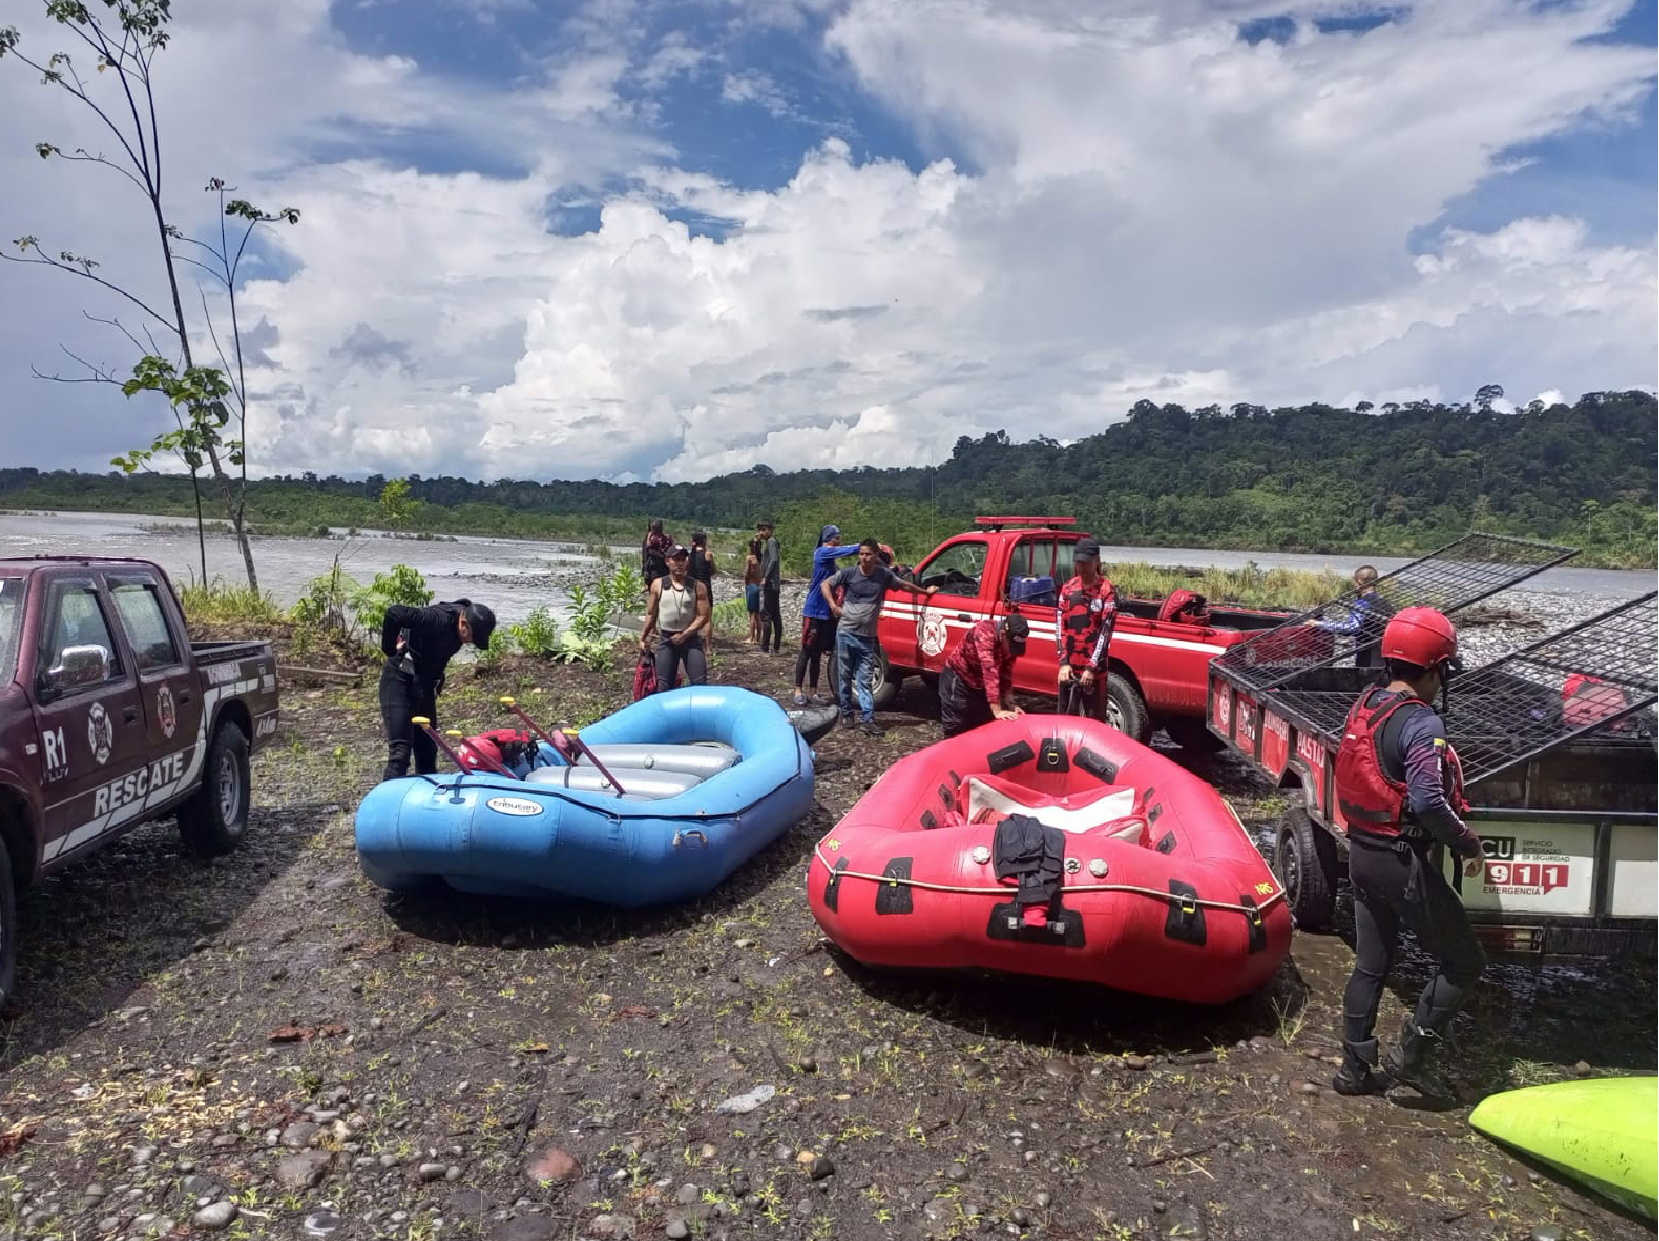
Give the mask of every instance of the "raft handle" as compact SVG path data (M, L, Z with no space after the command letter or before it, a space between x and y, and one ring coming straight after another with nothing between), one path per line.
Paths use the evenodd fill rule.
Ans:
M701 847L707 848L707 836L701 831L694 828L675 832L672 843L678 849L689 837L696 837Z

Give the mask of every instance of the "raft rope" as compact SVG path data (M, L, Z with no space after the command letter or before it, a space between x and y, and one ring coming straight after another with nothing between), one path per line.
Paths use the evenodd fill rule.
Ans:
M1111 892L1140 895L1160 900L1186 909L1205 908L1258 916L1286 897L1282 887L1264 898L1260 904L1252 906L1204 898L1188 897L1134 884L1063 884L1062 894L1094 892ZM825 856L820 843L814 846L814 853L833 878L859 878L882 884L909 887L938 892L971 895L1012 896L1015 890L1003 885L991 887L942 884L922 880L857 871L849 868L837 870Z

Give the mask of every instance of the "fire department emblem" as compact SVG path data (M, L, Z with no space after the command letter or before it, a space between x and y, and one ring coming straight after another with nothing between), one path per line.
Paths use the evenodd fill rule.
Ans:
M93 703L89 711L87 726L88 741L94 757L99 764L106 763L111 753L113 742L113 725L102 703Z
M937 615L928 615L923 618L920 646L926 656L936 656L944 650L947 642L947 629L944 617Z
M169 686L164 684L159 688L157 698L158 720L165 737L171 740L176 729L176 715L174 699Z

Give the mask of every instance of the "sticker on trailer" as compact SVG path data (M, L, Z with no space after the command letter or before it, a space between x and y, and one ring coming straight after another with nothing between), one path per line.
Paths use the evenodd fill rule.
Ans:
M943 614L926 614L922 621L920 646L923 653L930 657L938 656L945 649L948 639L948 630Z
M1323 770L1325 753L1316 734L1300 733L1298 738L1295 750L1296 756L1304 761L1314 770Z
M94 702L89 710L87 724L87 736L92 754L98 764L102 765L108 761L113 747L114 735L113 725L102 702Z
M1215 701L1215 714L1217 727L1221 733L1231 735L1231 707L1232 691L1230 686L1222 685L1217 690Z
M1607 912L1614 917L1652 917L1659 904L1659 846L1652 825L1615 825L1611 830L1609 857L1611 873L1608 889L1609 903Z
M1262 716L1263 726L1262 764L1275 777L1282 775L1288 764L1290 753L1290 727L1287 721L1271 711L1265 711Z
M157 705L158 721L164 737L170 740L174 735L177 725L176 709L172 691L168 685L162 684L157 692Z
M1480 877L1462 879L1461 897L1467 908L1521 914L1589 915L1593 912L1595 836L1593 824L1475 824L1481 832L1485 871ZM1445 864L1448 874L1458 861L1448 856Z

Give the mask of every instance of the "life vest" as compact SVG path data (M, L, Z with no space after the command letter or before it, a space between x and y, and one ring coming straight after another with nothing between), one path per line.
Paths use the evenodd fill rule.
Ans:
M1109 582L1103 577L1098 578L1093 591L1083 585L1081 576L1074 576L1064 586L1060 601L1062 650L1065 662L1074 668L1089 666L1093 662L1094 650L1105 622Z
M1575 673L1567 677L1562 691L1564 723L1575 730L1591 727L1625 710L1628 705L1623 688L1582 673Z
M1208 624L1209 612L1205 596L1189 590L1179 589L1171 592L1161 607L1158 616L1158 621L1204 625Z
M1357 833L1389 840L1420 837L1422 833L1405 821L1407 783L1388 776L1380 749L1385 725L1402 707L1430 705L1413 695L1401 695L1380 706L1373 705L1384 687L1372 687L1362 694L1348 714L1335 765L1335 788L1338 807L1351 835ZM1448 804L1461 816L1469 807L1464 795L1462 767L1454 749L1448 743L1443 752L1443 776Z
M528 734L510 729L498 729L468 738L458 747L457 756L463 769L469 771L494 771L489 760L511 770L523 765L534 765L538 749Z

